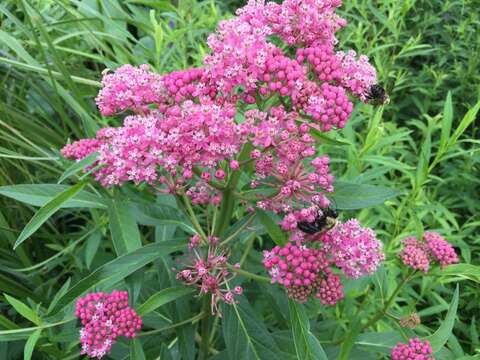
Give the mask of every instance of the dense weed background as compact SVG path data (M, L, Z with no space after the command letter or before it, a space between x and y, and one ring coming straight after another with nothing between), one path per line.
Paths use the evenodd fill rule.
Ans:
M339 178L397 188L404 194L380 207L365 209L356 214L364 224L376 229L385 245L389 261L375 278L352 284L347 299L335 309L323 310L311 329L328 348L329 340L348 329L360 303L373 303L383 296L383 286L393 287L399 271L394 256L403 237L421 232L422 228L440 231L459 250L463 263L480 264L480 154L478 102L480 98L480 14L478 1L397 0L365 1L346 1L341 14L351 22L340 34L342 46L358 49L371 57L391 98L383 113L369 106L359 105L345 130L338 133L337 139L346 142L346 146L322 145L335 161L334 172ZM101 118L94 104L101 72L128 63L137 65L148 62L160 73L200 64L206 50L205 39L220 19L228 17L242 1L192 1L107 0L39 1L3 0L0 6L0 186L29 183L55 183L70 164L59 157L59 150L67 140L89 136L112 119ZM37 208L5 197L0 197L0 291L27 302L28 297L46 308L67 278L77 281L113 257L105 214L99 210L84 211L65 209L59 212L30 239L13 252L12 245ZM460 288L458 317L442 358L459 358L480 353L479 320L479 272L469 275L419 278L404 291L404 298L392 312L391 316L404 316L415 309L422 317L421 333L435 330L443 319L458 280ZM272 287L252 285L253 306L258 315L281 341L286 319L281 314L283 294ZM75 328L71 325L70 332L66 330L41 343L35 359L78 357ZM0 330L33 326L0 297ZM140 227L144 244L162 240L173 229L160 225ZM0 342L0 359L20 359L25 341ZM160 338L165 345L172 345L176 335L171 331L146 340L143 347L159 354ZM388 336L390 330L399 330L393 319L379 324L377 339ZM180 318L191 311L185 303L170 308ZM250 267L258 265L258 256L252 255L246 260ZM132 198L132 189L126 187L121 191ZM194 334L178 334L180 346L183 338ZM225 347L219 337L216 349ZM320 312L312 306L310 316ZM160 316L151 323L161 324Z

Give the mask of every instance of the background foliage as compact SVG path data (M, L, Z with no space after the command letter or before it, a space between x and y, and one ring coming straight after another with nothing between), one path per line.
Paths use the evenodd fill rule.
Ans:
M20 359L34 350L34 359L78 359L78 329L71 317L73 299L91 286L107 290L114 285L129 289L150 330L131 344L120 343L111 355L115 359L193 359L200 304L199 300L187 301L187 292L168 275L170 266L165 254L175 251L187 235L183 230L188 225L168 199L157 200L165 206L153 205L154 195L145 189L139 197L129 186L113 191L101 189L93 183L80 181L81 172L59 156L59 150L67 140L92 136L97 129L115 120L100 117L93 102L102 70L128 63L137 65L148 62L160 73L199 64L206 51L205 39L220 19L228 17L242 1L191 1L109 0L37 1L7 0L0 2L0 186L0 310L0 359ZM212 359L252 359L258 350L257 358L270 359L268 351L279 352L286 358L323 358L323 348L330 359L350 353L349 359L377 359L388 353L392 344L411 333L399 327L395 319L416 310L423 320L416 332L424 337L437 331L433 343L447 344L436 356L441 359L456 359L480 353L479 322L480 176L479 115L480 81L480 18L477 1L406 0L346 1L341 14L352 22L340 33L342 46L360 49L371 57L393 101L383 111L359 104L346 129L335 136L338 141L321 145L335 160L334 173L343 180L394 187L403 194L382 206L342 213L343 219L355 214L363 224L375 228L385 245L388 260L376 276L347 284L347 299L332 309L313 303L304 308L289 302L278 288L245 280L247 298L237 306L225 309L224 317L214 323ZM362 320L371 317L399 281L402 273L394 256L403 237L422 232L423 228L442 232L458 249L464 263L439 276L415 278L404 290L388 316L359 335ZM258 223L258 237L239 240L235 245L246 255L240 259L249 270L262 275L259 248L271 245ZM44 213L31 220L38 207L68 188ZM54 184L61 179L65 185L10 187L17 184ZM459 282L458 310L455 315L455 286ZM28 223L35 233L21 232ZM25 241L12 250L17 238Z

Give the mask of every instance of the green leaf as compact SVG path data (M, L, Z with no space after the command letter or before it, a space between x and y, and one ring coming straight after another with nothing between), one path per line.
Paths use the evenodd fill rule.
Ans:
M116 254L119 256L128 253L141 247L142 243L141 242L140 233L136 222L129 209L129 206L124 202L118 199L114 199L110 202L109 211L109 220L110 230Z
M458 283L455 292L446 316L444 320L439 327L435 333L429 336L425 337L424 336L424 340L428 340L432 347L434 353L438 352L445 344L451 335L455 322L457 312L459 297L459 288Z
M451 91L449 91L446 98L444 106L442 123L440 143L439 148L439 152L443 152L446 148L451 131L453 117L453 113L452 96Z
M8 303L13 306L16 311L25 318L37 325L41 325L41 320L35 311L34 311L29 307L22 302L6 294L4 294L4 296Z
M283 247L288 241L287 237L275 220L273 220L271 216L266 212L260 209L255 210L261 223L265 228L272 239L276 244Z
M72 198L82 190L86 183L83 181L65 190L57 195L41 208L37 211L22 231L15 243L13 249L17 248L21 244L35 232L55 213L61 208L63 204Z
M139 360L144 360L146 359L145 355L140 339L136 338L131 340L130 349L130 359Z
M90 236L86 242L85 251L85 263L87 267L87 269L90 269L93 260L98 251L102 238L102 233L99 229Z
M196 233L189 219L184 216L178 209L169 205L159 204L150 204L133 202L129 204L131 211L137 222L142 225L154 226L161 225L174 225L182 227L186 231L194 234Z
M384 332L374 332L364 333L360 334L355 342L356 346L362 347L369 351L378 352L388 355L391 353L391 350L398 342L403 341L402 335L398 332L394 331L386 331Z
M161 257L183 248L186 244L180 244L171 241L148 245L117 258L103 265L75 284L71 288L66 294L62 296L57 304L52 311L53 315L68 305L85 292L94 287L99 287L105 284L112 286L146 265Z
M434 274L438 276L454 276L468 279L476 282L480 282L480 266L471 264L453 264L448 266L441 270L436 271Z
M266 328L265 324L259 321L259 316L256 315L244 298L241 298L238 304L234 303L223 306L223 313L222 328L228 356L228 359L235 360L264 360L281 359L280 351L277 346L273 338Z
M448 146L449 147L453 146L471 123L476 119L478 111L480 110L480 101L478 101L475 106L468 111L451 137L449 141Z
M335 181L334 186L335 190L331 197L333 198L334 202L333 206L340 210L354 210L382 204L387 200L398 196L402 193L397 190L381 186L358 184L341 181Z
M296 353L298 359L313 360L328 360L328 359L321 345L315 336L311 333L309 320L303 306L294 301L289 298L288 305L289 303L290 321Z
M137 313L141 316L145 315L155 310L163 305L175 300L186 295L196 292L195 288L179 286L180 287L173 287L162 290L153 295L142 304L138 309Z
M63 181L73 175L91 165L95 162L98 156L98 153L94 153L92 154L77 162L76 162L66 169L62 175L60 177L58 181L58 184L62 183Z
M53 309L58 302L61 297L67 292L70 286L71 280L71 278L68 278L57 293L56 293L49 306L47 310L47 315Z
M20 185L4 186L0 187L0 194L24 203L35 206L43 206L61 193L71 188L71 186L55 184L22 184ZM86 191L80 191L79 193L61 205L61 208L106 208L105 202L99 197Z
M39 330L35 330L33 334L29 336L29 337L25 345L24 352L24 360L31 360L33 353L34 348L37 342L40 337L42 330L38 329Z
M318 130L313 128L311 128L310 132L314 138L315 137L318 141L319 139L319 145L323 145L340 146L346 146L351 145L350 143L345 140L341 139L343 140L334 139L330 137Z

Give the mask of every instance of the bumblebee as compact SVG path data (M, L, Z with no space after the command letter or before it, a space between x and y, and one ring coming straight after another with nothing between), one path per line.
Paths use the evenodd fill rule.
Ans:
M385 105L389 103L390 99L385 90L382 86L378 84L373 84L369 89L365 95L365 97L368 101L370 104L379 105Z
M297 225L298 229L305 233L310 234L314 234L327 231L333 228L336 224L338 215L337 211L331 208L328 208L324 210L319 210L316 219L312 222L299 222Z

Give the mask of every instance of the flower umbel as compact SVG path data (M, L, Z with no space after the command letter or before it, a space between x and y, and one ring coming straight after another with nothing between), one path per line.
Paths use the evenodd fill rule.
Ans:
M133 338L142 325L142 320L128 304L128 293L125 291L114 291L110 294L101 292L88 294L84 297L77 300L75 315L80 319L83 326L80 332L80 341L82 345L81 353L93 358L100 359L108 353L118 337L123 336Z
M423 341L418 338L409 339L408 344L401 343L397 344L391 351L392 360L430 360L434 359L432 355L432 349L429 342L427 340Z
M205 295L210 294L211 298L211 309L212 315L217 315L221 316L218 306L218 302L224 302L228 304L235 302L235 296L243 294L243 290L241 286L235 286L232 291L229 286L230 281L236 276L228 267L228 257L227 252L219 248L218 243L219 239L215 237L209 237L209 245L206 254L200 247L200 236L194 235L191 239L189 247L190 253L187 262L180 270L174 269L177 273L176 278L187 285L196 287L200 290L199 295ZM236 263L233 267L240 267Z

